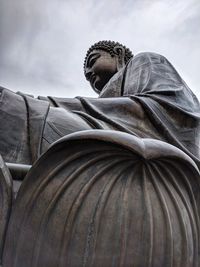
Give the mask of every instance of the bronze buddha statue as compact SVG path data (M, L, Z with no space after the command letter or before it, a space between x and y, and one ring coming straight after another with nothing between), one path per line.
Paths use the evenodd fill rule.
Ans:
M88 51L84 64L84 72L94 90L99 93L99 98L86 98L82 97L72 98L40 97L40 100L24 95L18 95L6 89L2 88L0 108L0 119L3 126L0 136L0 151L5 161L18 163L31 164L54 142L63 136L78 131L94 129L116 130L126 132L144 138L153 138L167 142L183 150L199 164L199 126L200 110L198 100L166 58L154 53L141 53L133 57L129 49L118 43L107 41L101 41L92 46Z
M199 218L200 193L199 154L200 106L198 100L166 58L154 53L141 53L133 57L131 51L121 44L110 41L102 41L95 44L88 50L84 63L84 73L92 88L99 94L99 98L86 98L82 97L72 98L41 97L37 99L21 94L16 94L2 87L0 107L0 119L2 127L0 134L0 151L5 161L9 162L33 165L23 182L12 209L10 184L0 181L0 188L4 195L3 220L0 220L0 236L3 236L0 246L4 267L21 267L106 266L199 267L199 255L200 241ZM0 176L11 180L5 170L1 168Z

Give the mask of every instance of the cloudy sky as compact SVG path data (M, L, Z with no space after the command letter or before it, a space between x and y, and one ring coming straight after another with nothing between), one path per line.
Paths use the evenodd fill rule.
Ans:
M172 63L200 100L200 0L100 0L4 0L0 0L0 85L11 89L35 95L47 95L71 97L79 95L92 97L96 95L85 80L83 73L83 63L86 51L94 42L105 39L118 41L124 44L132 50L134 54L144 51L152 51L165 55Z

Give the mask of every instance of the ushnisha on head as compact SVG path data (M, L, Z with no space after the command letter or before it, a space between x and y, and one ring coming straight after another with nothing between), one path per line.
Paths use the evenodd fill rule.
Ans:
M91 87L99 94L105 85L110 79L113 75L126 65L127 63L133 56L132 52L127 48L123 45L117 42L111 41L99 41L90 47L87 52L84 62L84 73L86 78L90 83Z

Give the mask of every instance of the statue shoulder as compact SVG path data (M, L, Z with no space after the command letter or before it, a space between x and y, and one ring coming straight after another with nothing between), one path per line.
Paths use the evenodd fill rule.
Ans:
M135 56L129 61L130 65L133 63L135 64L140 63L138 64L152 63L150 64L163 63L168 62L165 56L162 55L157 53L151 52L142 52L140 53L139 53Z

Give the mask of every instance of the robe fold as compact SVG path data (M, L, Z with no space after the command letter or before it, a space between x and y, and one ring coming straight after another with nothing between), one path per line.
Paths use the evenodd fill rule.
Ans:
M171 64L162 56L152 53L141 53L136 56L121 70L113 76L103 89L99 98L89 98L79 97L72 99L67 98L45 97L39 97L39 100L25 95L18 95L6 89L2 89L2 93L0 105L0 119L3 125L6 120L5 126L1 127L0 138L2 146L0 146L0 152L6 161L31 164L55 141L68 134L79 131L93 129L115 130L129 133L138 137L158 139L169 143L181 149L194 159L199 166L200 106L198 100L179 75ZM3 102L5 98L7 105ZM14 131L10 130L14 127Z

